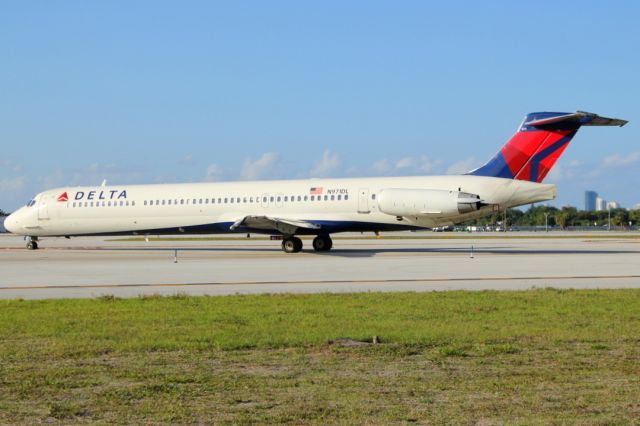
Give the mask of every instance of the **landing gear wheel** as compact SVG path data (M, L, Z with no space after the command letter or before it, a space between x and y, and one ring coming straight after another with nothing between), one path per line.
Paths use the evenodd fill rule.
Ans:
M296 253L301 251L303 246L303 244L300 238L296 237L291 237L283 240L282 245L282 250L286 253Z
M36 241L30 240L32 241L27 242L27 244L26 246L28 250L36 250L38 249L38 245Z
M315 251L327 251L331 250L332 246L332 239L327 235L320 235L313 239L313 247Z

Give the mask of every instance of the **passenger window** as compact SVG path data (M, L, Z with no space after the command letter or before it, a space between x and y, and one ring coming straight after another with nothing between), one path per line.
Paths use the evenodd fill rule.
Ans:
M334 201L335 199L335 195L331 195L331 201Z
M376 198L376 194L372 194L372 200L375 200Z
M340 201L342 197L340 194L337 196L337 200L339 200Z
M270 202L274 202L274 198L272 195L270 198Z
M349 195L345 194L344 199L345 201L348 200L348 196Z
M207 197L205 200L205 204L209 204L209 200Z
M277 202L280 202L281 201L281 197L279 195L277 198Z
M315 201L315 196L313 195L310 196L310 201Z
M285 196L284 198L284 202L287 202L288 200L288 196Z
M304 201L307 201L308 200L308 196L305 195L304 197Z
M297 196L297 201L300 202L301 200L301 196Z
M328 196L326 195L324 195L324 200L327 201L328 200Z

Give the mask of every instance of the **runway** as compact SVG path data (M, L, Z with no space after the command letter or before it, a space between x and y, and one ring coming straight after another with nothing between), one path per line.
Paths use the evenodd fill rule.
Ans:
M22 298L29 299L95 297L110 295L121 297L158 294L223 295L233 294L389 291L499 290L519 290L537 287L574 288L611 288L640 287L640 235L629 233L602 233L592 236L552 233L544 238L538 234L474 234L405 233L394 235L407 237L395 239L361 239L360 233L334 239L334 250L328 253L316 253L309 249L297 254L284 254L279 247L279 241L240 237L228 239L189 241L117 241L113 238L44 239L38 251L26 251L21 237L0 234L0 298ZM310 240L305 240L305 246L310 248Z

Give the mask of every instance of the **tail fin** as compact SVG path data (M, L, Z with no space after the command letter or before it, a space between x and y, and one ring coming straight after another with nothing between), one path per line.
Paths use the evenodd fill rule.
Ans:
M536 182L542 181L575 135L581 126L624 126L628 121L603 117L587 112L580 111L573 113L543 112L531 113L527 115L518 130L496 155L484 165L468 173L474 175L498 177Z

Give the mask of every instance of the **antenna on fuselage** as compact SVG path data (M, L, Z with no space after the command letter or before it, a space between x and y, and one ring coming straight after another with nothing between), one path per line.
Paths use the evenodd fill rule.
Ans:
M107 183L107 181L105 178L102 182L101 187L105 187Z

